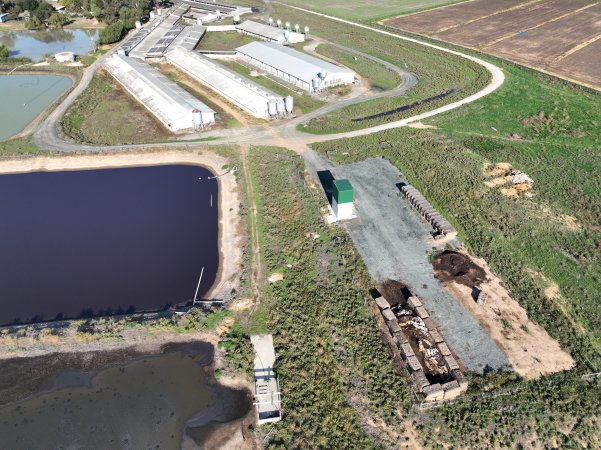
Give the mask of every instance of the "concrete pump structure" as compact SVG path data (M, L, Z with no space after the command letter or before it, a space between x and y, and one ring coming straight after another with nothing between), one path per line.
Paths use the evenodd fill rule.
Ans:
M265 119L282 116L292 112L291 96L287 101L282 97L275 94L204 56L197 53L179 48L174 48L165 54L167 61L212 90L223 96L231 102L255 117Z
M353 218L354 189L349 180L345 179L333 180L332 203L332 208L337 220L345 220Z
M171 81L156 69L137 59L115 54L105 60L103 67L132 95L171 131L202 128L215 122L215 112L205 104Z
M305 35L303 34L280 28L267 25L262 23L247 20L235 27L237 32L244 34L249 35L258 39L281 44L292 44L306 41L305 40Z
M354 82L355 72L319 59L285 46L270 42L252 42L236 49L237 58L241 61L258 68L290 84L309 92L315 92L331 86L350 84Z

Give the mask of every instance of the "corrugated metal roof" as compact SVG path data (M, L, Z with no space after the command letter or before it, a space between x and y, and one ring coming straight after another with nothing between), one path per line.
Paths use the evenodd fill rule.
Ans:
M215 111L174 83L156 69L137 59L115 54L105 60L103 64L106 70L164 123L171 124L174 130L192 127L191 116L192 110L196 109L205 114L212 115Z
M167 60L186 72L193 76L201 82L257 117L266 117L268 100L277 100L279 97L259 85L216 63L212 60L196 53L179 48L175 48L166 53Z
M284 30L276 27L271 26L257 22L247 20L242 23L238 25L236 25L236 29L253 34L264 37L271 40L281 41L285 40L284 34Z
M253 42L237 48L236 51L260 61L305 82L309 83L321 73L338 74L355 74L351 71L285 46L270 42Z

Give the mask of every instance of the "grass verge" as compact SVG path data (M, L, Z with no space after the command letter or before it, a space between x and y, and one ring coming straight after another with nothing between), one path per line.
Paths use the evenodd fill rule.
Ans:
M369 82L371 88L378 91L387 91L395 88L401 84L402 80L400 76L395 72L373 61L343 50L329 44L320 44L316 49L317 53L333 59L348 67L354 71Z

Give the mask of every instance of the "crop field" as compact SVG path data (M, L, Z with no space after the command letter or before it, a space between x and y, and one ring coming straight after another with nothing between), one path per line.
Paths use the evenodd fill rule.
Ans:
M596 87L601 88L601 65L600 58L591 57L598 54L601 37L601 3L594 0L555 0L536 2L519 2L512 0L494 1L477 0L467 3L393 19L385 22L389 26L425 35L502 57L508 60L546 71Z
M311 33L323 38L377 57L409 71L416 75L419 80L418 84L403 96L369 101L344 108L313 120L302 130L313 133L341 132L364 128L404 118L451 102L477 92L488 83L490 75L483 67L473 62L413 43L367 30L349 26L329 19L307 14L276 4L273 13L273 17L285 17L295 23L311 26ZM426 104L421 102L427 99L432 99Z
M355 1L341 0L321 1L323 0L284 0L281 2L330 15L356 21L378 20L384 18L407 13L424 10L454 3L464 0L390 0L386 1L378 0L359 0Z

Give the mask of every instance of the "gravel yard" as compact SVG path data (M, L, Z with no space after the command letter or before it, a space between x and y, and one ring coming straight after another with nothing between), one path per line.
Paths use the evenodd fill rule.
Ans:
M335 179L348 178L355 188L355 202L358 218L344 224L373 278L380 283L388 279L397 280L407 285L412 292L419 297L442 332L446 341L468 370L482 373L487 367L496 369L509 364L505 356L472 315L454 298L446 292L434 275L429 256L434 249L430 234L431 226L423 221L400 194L397 183L407 182L399 171L386 160L373 158L359 163L335 166L312 151L306 151L304 156L308 169L317 181L317 171L330 170Z

